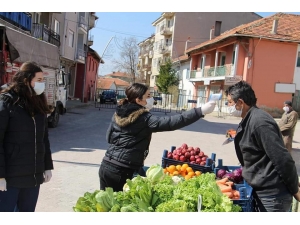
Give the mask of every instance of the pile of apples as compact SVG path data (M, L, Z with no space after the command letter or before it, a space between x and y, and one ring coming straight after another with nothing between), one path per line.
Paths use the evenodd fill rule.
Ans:
M206 161L208 157L203 151L201 151L199 147L187 147L189 146L185 143L180 147L176 149L172 152L168 152L167 154L167 158L170 159L176 160L178 161L187 162L191 164L197 164L202 166L206 165Z

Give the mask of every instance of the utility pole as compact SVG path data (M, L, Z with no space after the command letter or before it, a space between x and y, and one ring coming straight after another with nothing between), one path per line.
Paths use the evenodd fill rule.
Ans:
M98 72L100 70L101 60L102 60L107 49L110 43L115 36L111 37L111 38L107 44L101 56L100 62L99 64L99 68ZM96 72L95 79L95 86L94 97L94 101L96 101L96 95L98 81L97 83L98 80L97 77L98 79L98 75Z
M87 69L88 61L87 63L88 55L88 46L89 30L89 24L90 12L88 12L88 16L87 31L86 46L85 57L85 61L84 72L83 79L82 94L82 102L84 102L85 89L86 77Z

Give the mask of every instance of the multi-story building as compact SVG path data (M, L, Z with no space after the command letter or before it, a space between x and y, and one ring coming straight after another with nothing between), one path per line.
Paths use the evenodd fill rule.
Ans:
M43 40L49 39L49 42L55 44L60 43L60 57L61 67L68 76L66 76L68 87L68 94L70 98L76 97L82 99L82 91L84 79L83 79L85 71L85 61L87 56L86 49L93 44L93 36L90 34L88 38L88 31L92 29L95 25L95 22L98 18L94 12L62 12L56 13L32 12L32 35ZM76 79L79 72L82 81ZM86 91L85 98L88 94L86 89ZM96 77L92 80L95 82Z
M159 66L169 58L172 60L177 59L184 54L186 49L192 47L210 39L210 36L218 36L223 32L239 25L242 24L248 23L261 18L259 15L251 12L163 12L159 18L152 23L155 28L154 54L152 60L152 64L150 82L150 88L155 88L155 84L156 78L159 73ZM209 32L214 25L214 33Z
M153 46L155 39L154 33L152 36L146 39L138 44L140 48L139 57L139 62L138 66L139 76L142 80L145 80L145 84L149 86L150 86L150 80L152 64L153 52Z
M281 110L284 101L293 99L294 108L300 109L300 78L300 30L299 26L300 22L300 15L280 13L236 27L214 38L187 50L187 54L191 57L190 72L187 77L194 85L193 92L207 98L210 94L224 90L241 79L251 84L256 94L257 100L257 105L261 107L265 106L272 109L276 108Z

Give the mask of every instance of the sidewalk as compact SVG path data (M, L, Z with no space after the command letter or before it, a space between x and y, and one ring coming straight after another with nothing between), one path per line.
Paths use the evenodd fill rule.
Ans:
M92 106L94 105L94 102L92 101L85 103L81 102L81 100L67 100L66 105L66 107L67 111L74 108L78 108Z

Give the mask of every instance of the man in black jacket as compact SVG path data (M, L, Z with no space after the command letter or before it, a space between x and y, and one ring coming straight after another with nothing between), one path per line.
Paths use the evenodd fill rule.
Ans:
M266 211L270 212L281 211L289 212L292 202L293 196L300 202L300 194L298 177L294 161L284 145L280 130L274 119L267 113L256 106L257 99L253 90L250 85L243 81L241 81L225 90L228 102L229 110L233 116L242 117L242 120L239 125L234 141L236 153L239 160L243 168L243 176L246 181L254 190L259 211Z

